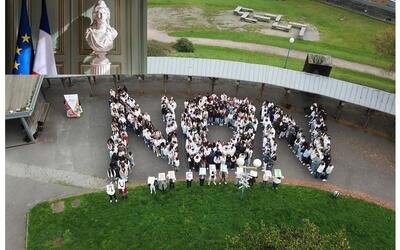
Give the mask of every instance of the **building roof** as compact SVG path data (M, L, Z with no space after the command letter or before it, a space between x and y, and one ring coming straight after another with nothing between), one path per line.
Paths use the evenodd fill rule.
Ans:
M29 117L32 113L35 107L37 98L42 84L43 76L33 75L6 75L5 88L5 109L6 119L13 119L25 117Z
M210 59L188 58L164 57L147 57L147 74L164 74L189 76L212 77L262 83L295 90L326 96L338 100L394 115L395 115L395 94L349 82L339 80L329 77L265 65L219 60Z

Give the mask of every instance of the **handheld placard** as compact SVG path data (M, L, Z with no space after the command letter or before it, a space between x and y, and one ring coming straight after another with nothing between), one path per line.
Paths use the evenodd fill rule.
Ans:
M203 167L199 169L199 175L206 175L206 168Z
M214 164L210 164L209 167L209 171L210 175L212 172L216 173L216 165Z
M175 181L175 171L168 171L168 178L170 179L174 179Z
M228 172L227 165L225 164L221 164L221 172L229 173Z
M190 180L188 181L193 180L193 172L186 172L186 180Z
M151 176L152 177L148 177L147 185L148 184L153 184L155 180L155 177Z
M161 181L165 181L166 179L165 173L159 173L158 176L158 180Z

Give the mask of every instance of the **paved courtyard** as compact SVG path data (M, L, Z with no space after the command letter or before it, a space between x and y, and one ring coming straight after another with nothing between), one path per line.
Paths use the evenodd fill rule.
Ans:
M73 80L72 86L64 89L59 80L53 80L50 88L45 81L43 86L47 101L51 104L44 131L40 135L36 144L25 145L6 149L6 229L7 249L20 249L24 248L25 224L25 214L29 208L42 200L104 187L106 172L109 162L106 142L111 132L108 102L108 90L113 87L112 78L98 79L95 96L89 98L89 87L86 80ZM332 137L332 157L335 168L327 184L371 196L394 207L395 195L395 141L367 133L359 128L343 125L330 117L327 122L328 132ZM122 78L122 84L126 85L130 93L140 105L143 112L148 112L157 128L164 131L160 108L160 98L166 89L168 96L174 96L178 104L176 112L178 121L183 110L183 101L188 98L187 87L189 86L191 96L210 93L211 88L208 79L196 79L189 85L184 78L172 78L164 85L161 77L153 77L140 82L134 78ZM129 132L129 147L135 154L136 167L130 177L130 182L145 184L148 175L155 175L159 172L165 172L172 169L167 162L155 157L153 153L144 146L143 140ZM321 185L320 181L314 179L297 160L284 141L278 139L278 147L276 168L281 168L286 179L304 181ZM261 108L261 101L266 98L280 104L284 101L284 90L266 86L260 101L259 85L244 83L239 87L238 96L251 98L257 109ZM293 93L288 101L295 107L288 111L305 130L307 122L300 109L312 103L312 95ZM67 119L63 103L63 94L78 93L84 112L80 119ZM370 120L370 127L390 133L394 132L394 119L378 114ZM10 145L23 138L19 123L14 122L6 122L6 145ZM225 92L230 95L236 95L236 86L234 81L219 81L213 91L218 94ZM210 129L209 140L226 140L230 137L231 131L224 127L214 127ZM343 113L342 117L359 125L363 121L362 110L348 106L349 111ZM184 141L180 128L178 132L181 168L177 175L183 177L187 164L184 151ZM261 158L261 130L257 129L255 157ZM323 98L318 99L327 107L328 113L332 114L337 102Z

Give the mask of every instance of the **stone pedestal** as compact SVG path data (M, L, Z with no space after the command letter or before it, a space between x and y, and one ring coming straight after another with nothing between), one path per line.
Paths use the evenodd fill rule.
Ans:
M101 75L108 75L112 73L110 71L111 67L111 63L103 64L97 64L91 63L90 68L91 68L90 72L92 73L90 74Z
M91 74L100 75L107 75L111 74L110 70L111 68L111 64L108 58L106 58L106 53L104 52L99 52L95 51L94 54L96 56L93 60L90 65L91 69Z

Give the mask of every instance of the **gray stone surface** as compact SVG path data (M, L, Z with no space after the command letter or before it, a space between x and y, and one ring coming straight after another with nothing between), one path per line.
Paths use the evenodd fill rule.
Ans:
M27 178L22 178L6 176L5 180L6 194L6 217L5 221L6 231L5 229L6 237L6 250L20 250L25 249L25 237L26 213L36 204L44 200L51 199L68 195L77 194L84 191L83 189L74 187L69 187L56 184L52 184L34 181Z

